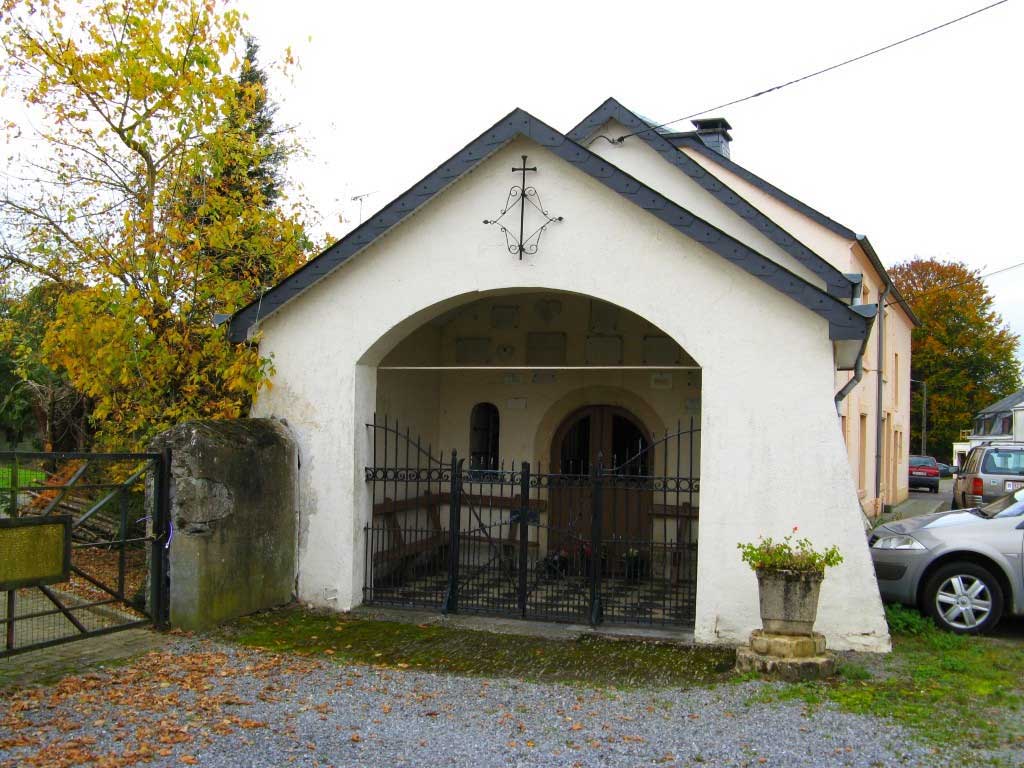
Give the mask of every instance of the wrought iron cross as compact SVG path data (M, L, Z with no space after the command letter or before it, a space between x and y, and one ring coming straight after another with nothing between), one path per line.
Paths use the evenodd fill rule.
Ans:
M537 166L527 167L528 155L522 155L522 167L513 167L512 171L521 174L521 184L510 188L505 205L498 217L493 220L484 219L484 225L497 225L505 236L508 251L522 260L524 254L532 255L537 252L541 236L550 224L563 221L563 216L553 217L543 208L537 188L526 185L526 173L538 171ZM544 220L532 233L526 236L526 206L527 202L540 213ZM517 235L512 233L501 221L518 206L519 210L519 230Z

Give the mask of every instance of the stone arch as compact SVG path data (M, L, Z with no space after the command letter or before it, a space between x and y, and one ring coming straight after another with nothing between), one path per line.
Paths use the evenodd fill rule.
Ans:
M574 412L591 405L609 405L622 408L632 413L642 423L649 435L653 434L664 433L666 426L653 407L646 402L641 396L624 388L603 385L599 386L582 387L572 391L550 406L541 419L534 440L534 448L533 455L546 463L555 434L561 424Z

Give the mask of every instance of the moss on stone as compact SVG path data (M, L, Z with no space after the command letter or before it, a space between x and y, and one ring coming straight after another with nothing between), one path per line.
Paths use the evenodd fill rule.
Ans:
M653 641L615 640L586 636L570 641L501 634L456 628L349 618L341 615L315 613L293 607L241 618L222 629L223 636L241 644L282 652L306 654L345 663L359 663L487 677L509 677L538 682L556 682L604 687L684 687L717 683L728 677L736 659L732 649L680 645Z

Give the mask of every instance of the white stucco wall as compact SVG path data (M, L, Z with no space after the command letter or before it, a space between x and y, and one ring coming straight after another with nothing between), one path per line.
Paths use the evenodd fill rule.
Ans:
M696 215L762 254L817 287L824 288L825 284L822 279L775 243L761 231L710 194L680 169L669 163L645 142L637 140L614 144L599 139L589 145L589 149ZM596 131L595 135L621 136L630 130L613 119Z
M254 415L286 418L302 449L299 597L311 603L345 609L360 602L363 570L362 529L370 508L362 472L369 453L364 428L376 404L376 365L398 342L429 319L492 290L558 290L588 295L633 311L673 337L702 367L702 488L695 637L706 642L741 643L759 623L755 575L739 560L736 542L789 532L794 527L820 545L839 544L847 560L824 581L818 625L834 648L888 649L888 635L832 400L834 378L832 346L823 319L679 233L532 142L522 139L504 148L406 222L262 323L261 352L272 355L277 374L255 403ZM541 170L530 180L541 190L546 208L566 219L546 232L539 253L520 261L508 253L502 233L479 222L500 210L512 179L509 170L524 152Z
M885 360L879 365L877 346L879 322L875 322L864 353L864 378L847 397L841 407L846 426L845 434L852 473L855 483L861 475L860 414L867 415L868 449L864 469L865 484L858 494L866 514L875 515L882 511L882 504L897 504L908 497L908 455L917 449L910 445L910 372L912 320L890 296L887 301L885 325ZM786 204L703 154L685 147L682 151L751 204L841 272L862 274L867 292L864 303L877 303L884 287L883 277L876 269L857 240L844 237ZM880 492L876 497L876 438L879 422L877 399L878 371L881 366L883 371L882 417L889 417L889 428L883 427L883 461ZM835 388L838 392L854 374L847 372L836 372ZM896 374L897 357L900 370ZM903 437L897 442L896 433Z

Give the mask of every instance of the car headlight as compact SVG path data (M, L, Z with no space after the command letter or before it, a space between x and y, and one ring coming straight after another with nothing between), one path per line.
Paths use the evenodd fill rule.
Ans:
M873 544L872 547L877 549L894 550L924 550L925 548L921 543L912 537L907 535L891 535L879 537Z

